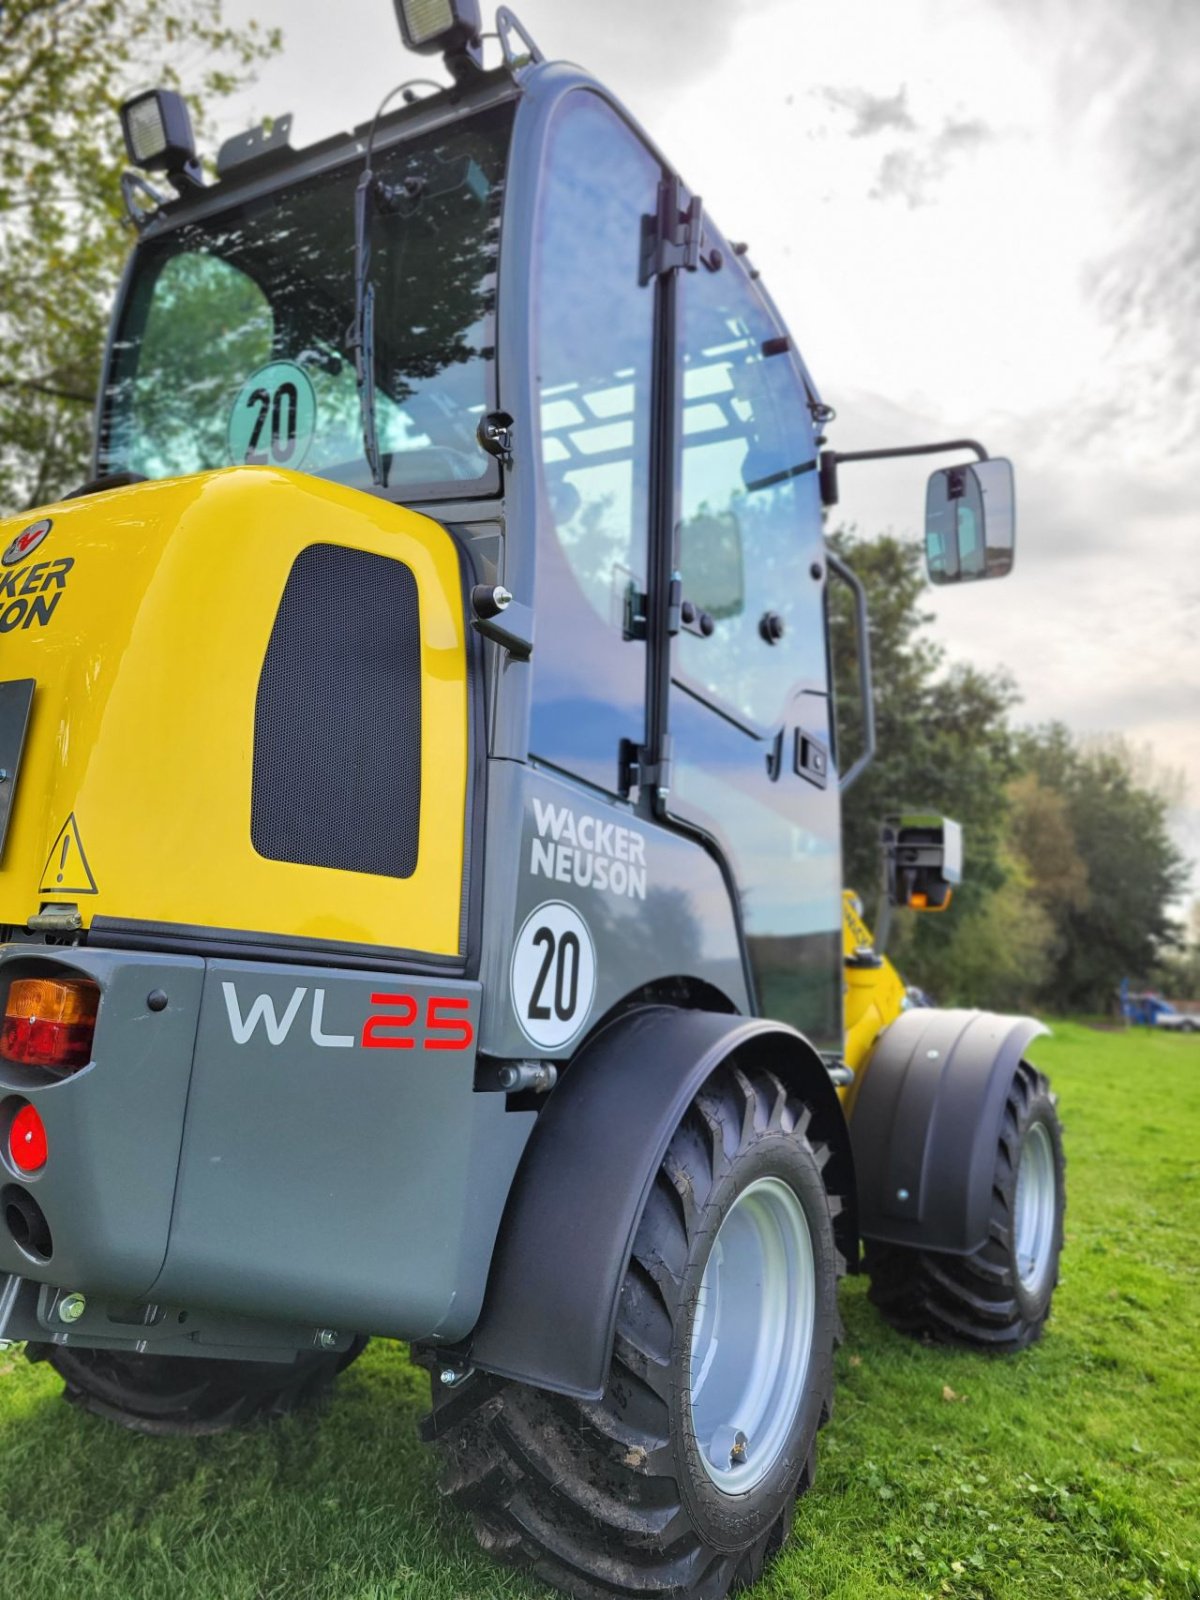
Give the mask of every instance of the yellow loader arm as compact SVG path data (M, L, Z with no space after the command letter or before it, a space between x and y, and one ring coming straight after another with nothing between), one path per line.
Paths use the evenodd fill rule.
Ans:
M874 950L872 934L861 916L861 903L852 890L843 893L844 1009L845 1037L844 1058L846 1065L857 1071L869 1055L877 1037L905 1008L906 985L892 963Z

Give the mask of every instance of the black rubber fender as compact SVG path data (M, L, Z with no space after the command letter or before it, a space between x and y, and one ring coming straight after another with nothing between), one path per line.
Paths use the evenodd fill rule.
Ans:
M850 1128L858 1190L858 1222L862 1239L964 1255L977 1251L986 1241L998 1135L1009 1090L1029 1040L1049 1031L1037 1020L976 1011L917 1008L902 1014L881 1035L859 1075L860 1084L850 1108Z
M695 1094L717 1066L739 1052L752 1051L756 1061L779 1075L806 1100L831 1151L840 1194L853 1195L849 1141L836 1092L820 1054L802 1035L781 1024L733 1015L647 1005L617 1017L589 1040L567 1069L530 1136L502 1220L481 1315L470 1341L470 1363L484 1371L583 1399L600 1399L609 1370L618 1296L646 1198L674 1131ZM839 1220L839 1248L854 1220L849 1206Z

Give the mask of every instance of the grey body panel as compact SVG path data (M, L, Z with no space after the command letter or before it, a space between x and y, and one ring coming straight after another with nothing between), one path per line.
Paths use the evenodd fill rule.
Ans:
M920 1008L903 1013L881 1036L861 1077L861 1086L850 1108L850 1127L858 1184L860 1232L865 1239L961 1254L973 1253L986 1240L999 1134L1007 1095L1026 1044L1047 1029L1033 1019L972 1011L944 1011Z
M489 762L480 1050L501 1058L569 1056L596 1023L628 996L657 981L682 976L707 982L736 1012L752 1011L732 901L721 869L697 842L641 817L630 807L555 773L514 762ZM556 900L574 906L590 931L597 955L595 997L570 1039L560 1047L542 1049L530 1041L517 1020L510 982L515 937L535 907ZM637 849L639 862L627 859Z
M54 1247L51 1262L36 1264L14 1242L7 1227L0 1227L0 1271L132 1297L148 1292L165 1259L204 968L201 960L7 944L0 948L0 995L12 978L45 970L44 957L95 980L103 990L92 1064L64 1081L53 1082L0 1059L0 1094L17 1093L35 1106L46 1126L50 1158L39 1174L3 1173L31 1193L47 1218ZM165 1010L149 1011L146 996L157 988L169 997Z
M506 1114L503 1097L473 1093L474 1050L427 1049L419 1014L411 1047L362 1048L364 1023L373 1014L407 1015L407 1007L373 1001L373 996L412 995L420 1014L430 994L468 999L476 1015L479 986L462 982L337 973L322 969L211 962L206 977L170 1248L154 1296L252 1315L308 1320L400 1337L461 1336L475 1321L504 1199L533 1118L529 1113ZM232 1038L226 984L236 992L243 1021L256 995L271 995L280 1018L295 1004L293 1025L278 1046L259 1025L244 1045ZM316 1035L353 1043L317 1044Z
M46 1122L51 1158L41 1173L22 1182L45 1212L55 1245L50 1261L32 1261L0 1227L0 1269L38 1282L283 1323L307 1323L410 1338L460 1338L476 1320L504 1202L534 1118L531 1112L507 1111L504 1097L473 1090L479 985L452 980L302 967L45 947L36 954L93 976L103 988L93 1064L65 1081L33 1085L31 1074L1 1063L0 1083L34 1101ZM0 981L29 969L32 946L5 946ZM149 1012L145 996L156 987L168 993L167 1009ZM428 1026L430 1001L445 1000Z

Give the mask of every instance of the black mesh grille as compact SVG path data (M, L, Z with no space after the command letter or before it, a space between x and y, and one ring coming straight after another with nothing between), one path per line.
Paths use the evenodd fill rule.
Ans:
M262 669L255 711L251 828L253 847L263 856L282 861L396 877L410 877L417 863L421 777L421 666L418 592L412 570L395 560L343 547L315 544L300 554L288 577Z

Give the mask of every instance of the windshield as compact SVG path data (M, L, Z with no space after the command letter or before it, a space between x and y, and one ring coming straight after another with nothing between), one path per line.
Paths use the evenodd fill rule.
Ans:
M253 199L210 218L186 223L140 248L105 388L99 471L162 478L238 464L286 466L369 489L354 359L354 195L363 164L359 162ZM375 154L373 170L397 198L374 216L371 232L377 430L386 486L430 493L475 493L495 488L495 464L477 443L478 420L494 405L492 372L494 292L501 195L512 113L508 105Z

